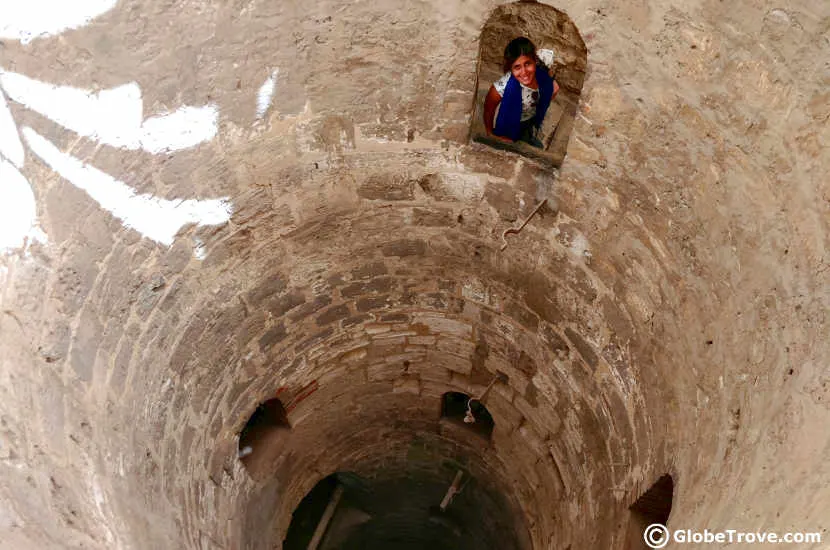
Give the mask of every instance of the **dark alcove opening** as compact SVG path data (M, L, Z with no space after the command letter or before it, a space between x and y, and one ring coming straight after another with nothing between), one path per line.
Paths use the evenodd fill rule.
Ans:
M254 411L239 434L238 457L249 473L255 479L259 479L279 454L284 444L284 439L290 431L290 426L285 409L280 400L275 398L260 404Z
M493 417L484 405L476 399L471 399L469 395L458 392L448 392L443 395L442 402L442 411L441 418L464 428L486 440L490 439L495 425Z
M644 536L648 526L655 524L666 525L670 515L673 501L674 483L671 475L664 475L653 484L635 503L630 506L630 519L627 539L623 550L646 550L651 547L645 542ZM661 541L652 539L656 544ZM657 534L650 534L651 538Z
M504 499L467 473L463 475L462 490L455 493L454 498L447 499L448 490L459 473L436 462L430 465L410 463L405 470L380 472L376 475L360 476L353 473L339 472L323 478L308 492L294 511L282 548L286 550L386 550L390 548L401 550L526 550L529 546L519 518L512 514Z

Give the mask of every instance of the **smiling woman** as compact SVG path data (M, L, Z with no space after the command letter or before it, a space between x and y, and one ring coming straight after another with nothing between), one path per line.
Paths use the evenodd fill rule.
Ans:
M587 67L587 50L578 30L567 14L547 5L531 2L515 2L500 6L491 13L481 33L475 111L471 120L471 140L518 153L552 167L559 167L564 159Z
M540 62L534 44L524 36L511 41L504 50L504 66L505 74L491 86L485 101L484 110L484 122L487 133L507 142L523 141L542 149L543 145L537 136L551 101L558 91L558 87L547 67Z

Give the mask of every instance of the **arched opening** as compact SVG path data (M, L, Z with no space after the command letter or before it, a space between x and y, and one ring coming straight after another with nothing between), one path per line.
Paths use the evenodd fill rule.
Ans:
M443 395L442 402L442 420L461 426L488 441L494 429L494 419L483 403L476 399L472 399L469 395L459 392L448 392Z
M258 479L279 453L284 443L284 437L290 432L290 426L284 406L279 399L273 398L259 405L254 411L239 434L238 456L249 473L253 478Z
M674 485L671 475L664 475L653 484L635 503L630 506L630 519L627 539L624 550L645 550L652 547L645 542L644 536L647 527L653 524L667 525L672 506ZM659 533L651 533L651 537L659 536ZM652 539L654 543L660 543L660 539Z
M413 463L406 471L374 473L363 476L350 472L338 472L321 479L306 495L295 509L282 546L283 550L384 550L391 548L403 550L428 548L435 550L518 550L528 548L521 526L515 522L505 502L469 473L441 463L433 463L427 470Z
M327 531L332 518L342 497L343 489L338 480L338 474L331 474L318 482L303 499L293 513L292 520L282 547L286 550L305 550L309 548L319 548Z
M517 2L497 7L488 19L481 33L477 77L477 92L471 128L471 140L502 148L510 149L556 167L560 166L565 156L587 68L587 49L576 26L567 14L550 6L533 2ZM539 149L520 142L508 144L487 136L483 121L483 104L491 85L503 75L502 65L505 46L513 39L522 35L530 39L538 49L552 51L555 57L551 67L560 89L547 111L539 136L544 148Z

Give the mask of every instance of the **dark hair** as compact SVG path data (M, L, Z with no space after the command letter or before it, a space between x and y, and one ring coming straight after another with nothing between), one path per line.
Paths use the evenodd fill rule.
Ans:
M536 48L534 44L526 37L519 37L512 40L506 47L504 51L504 63L503 68L505 72L510 72L513 64L516 60L523 55L527 55L537 61Z

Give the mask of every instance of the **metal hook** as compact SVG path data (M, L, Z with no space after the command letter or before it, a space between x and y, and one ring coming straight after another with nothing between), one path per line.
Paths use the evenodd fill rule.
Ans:
M516 234L520 232L525 226L533 217L541 207L543 205L547 202L547 199L543 199L533 210L523 222L519 226L507 229L502 234L502 245L500 249L502 251L506 249L508 245L506 238L507 234Z

